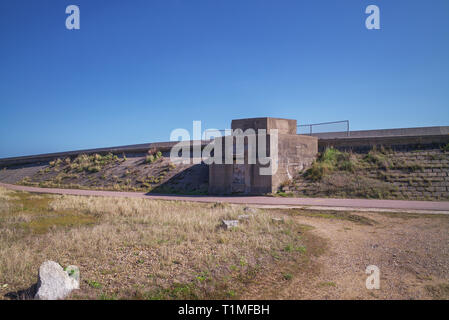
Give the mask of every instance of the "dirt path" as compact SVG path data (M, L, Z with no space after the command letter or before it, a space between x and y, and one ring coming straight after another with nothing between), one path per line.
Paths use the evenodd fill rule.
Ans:
M449 218L445 216L403 216L353 212L373 219L378 223L372 226L356 224L352 222L319 218L297 217L298 222L314 226L313 232L328 240L328 250L314 261L319 271L310 278L300 275L279 285L279 291L268 293L263 290L250 290L244 298L251 299L264 298L281 299L437 299L449 299ZM376 265L380 270L380 290L368 290L365 285L366 277L365 270L368 265Z
M149 194L136 192L97 191L93 190L67 189L44 188L32 187L0 183L0 186L14 190L43 193L94 196L125 197L133 197L153 199L186 201L205 202L225 202L239 204L268 205L297 206L331 207L336 208L363 208L405 210L420 211L433 211L444 214L449 214L449 202L425 201L384 200L358 199L343 199L321 198L292 198L278 197L256 196L190 196Z

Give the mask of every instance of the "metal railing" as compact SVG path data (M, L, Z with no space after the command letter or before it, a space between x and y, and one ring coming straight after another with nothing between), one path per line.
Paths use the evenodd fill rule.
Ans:
M300 131L301 129L302 128L306 128L305 133L298 132L298 134L302 134L313 135L314 133L335 132L346 132L347 137L348 136L350 135L349 124L349 120L343 120L341 121L336 121L319 123L311 124L299 125L297 126ZM344 130L324 131L319 130L319 132L315 131L314 132L314 128L326 126L329 127L330 125L334 125L336 124L344 124L345 128Z

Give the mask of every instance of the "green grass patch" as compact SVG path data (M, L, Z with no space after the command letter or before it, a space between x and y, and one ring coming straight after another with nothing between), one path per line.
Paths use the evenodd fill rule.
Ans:
M39 216L28 222L23 222L19 224L22 228L29 230L33 233L38 234L42 234L48 232L51 228L66 227L77 227L85 225L92 225L96 223L97 219L91 216L76 214L56 214L58 215L43 216Z
M102 287L102 286L99 282L92 280L86 280L86 282L91 288L98 289Z
M148 292L144 293L142 298L146 300L195 300L199 299L196 286L192 283L186 283L184 284L173 284L173 286L169 288L157 288Z
M327 219L333 219L350 221L358 224L365 225L373 225L377 223L375 220L362 216L353 214L349 212L345 211L328 211L314 210L292 209L278 209L288 214L293 216L297 215L311 217L315 217Z
M304 176L310 180L315 181L319 181L325 176L336 170L352 172L356 170L357 166L356 159L349 153L343 152L331 147L326 149L323 153L319 154L317 159L312 165L310 169L305 172Z
M336 283L331 281L326 281L328 282L320 282L318 285L318 287L336 287Z

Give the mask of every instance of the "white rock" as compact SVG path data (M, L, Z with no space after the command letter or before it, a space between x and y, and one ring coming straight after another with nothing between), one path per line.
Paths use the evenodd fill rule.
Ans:
M75 289L79 289L79 269L75 266L71 266L66 269L70 272L70 274L66 271L57 263L53 261L46 261L40 266L37 287L37 292L34 298L37 300L54 300L63 299L70 294L71 291Z
M249 215L239 215L238 218L238 220L249 220L251 216Z
M239 222L238 220L222 220L222 226L226 229L230 229L234 227L237 227Z

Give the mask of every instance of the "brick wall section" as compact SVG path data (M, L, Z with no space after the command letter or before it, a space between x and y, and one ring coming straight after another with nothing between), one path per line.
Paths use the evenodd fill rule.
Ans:
M398 152L391 154L390 157L410 163L416 163L421 167L411 172L406 172L396 169L390 169L380 173L379 170L367 172L367 176L373 178L378 178L382 175L385 181L392 183L398 190L392 194L396 196L408 199L426 199L430 200L437 199L449 200L449 153L442 152L439 148L434 150L420 151Z
M315 181L307 178L303 171L292 179L281 186L280 191L295 196L343 198L372 198L418 200L449 200L449 152L445 152L439 148L434 149L401 151L377 151L376 155L381 155L383 159L379 164L373 163L366 159L367 153L359 153L352 151L352 160L355 165L354 171L340 169L336 169L324 175L321 180Z

